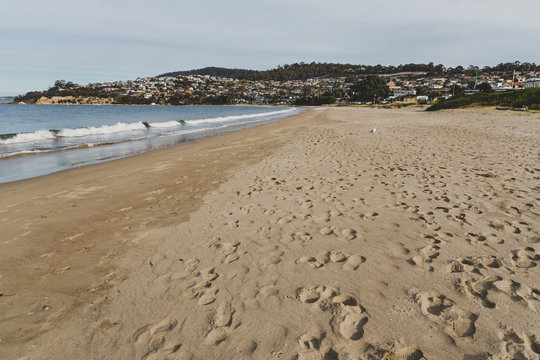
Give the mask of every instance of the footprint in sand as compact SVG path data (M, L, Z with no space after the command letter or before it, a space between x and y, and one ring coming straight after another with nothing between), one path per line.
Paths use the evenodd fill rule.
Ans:
M142 359L150 359L155 357L159 358L156 354L163 351L164 355L176 352L182 345L174 343L170 344L167 343L167 336L169 332L176 328L178 324L177 320L168 316L152 326L153 325L146 325L138 329L132 336L132 338L135 343L136 348L139 348L139 353L143 354Z
M92 284L86 289L92 293L105 289L109 288L118 284L122 279L118 278L115 272L111 272L100 279L100 281Z
M328 264L332 263L337 264L341 264L344 270L356 270L362 263L366 261L365 257L358 255L350 255L346 254L339 250L330 250L332 251L325 252L316 258L312 256L307 256L300 258L295 261L296 264L307 264L314 268L320 268L324 267Z
M477 280L467 276L458 279L455 285L456 287L471 296L479 298L482 302L482 305L488 308L495 308L497 304L488 298L491 292L496 296L501 293L506 295L513 301L521 303L522 305L530 308L536 312L540 312L540 291L529 287L507 278L503 278L499 276L493 275Z
M346 315L342 321L339 326L339 330L342 336L347 339L354 340L361 339L364 333L363 326L366 324L368 320L367 316L360 314L355 313L351 313Z
M492 220L494 221L490 221L488 225L492 228L497 231L511 232L512 233L518 234L522 233L520 227L508 221L504 220Z
M230 326L230 325L232 321L232 317L235 312L235 310L234 310L229 302L226 302L219 305L218 306L215 313L213 320L213 324L217 327L223 327Z
M525 239L525 241L531 244L536 244L540 243L540 236L539 234L535 234L535 235L530 236Z
M460 212L456 214L453 213L447 214L446 218L451 221L453 221L461 225L471 225L467 220L467 214L463 212Z
M423 214L419 213L415 216L410 218L410 219L419 223L424 227L431 230L436 231L440 230L441 228L434 220L434 216L429 216L430 218L429 220L425 217L429 215L425 215Z
M218 327L210 331L205 338L204 341L205 344L214 346L219 344L227 339L229 333L228 329L222 327Z
M297 289L297 297L301 302L315 306L323 311L327 311L333 314L332 324L333 323L332 329L337 329L342 337L347 340L355 341L361 339L364 333L363 327L369 320L364 308L360 305L354 297L344 294L339 294L339 289L333 287L319 286L314 287Z
M237 253L238 247L242 244L238 241L231 241L233 242L223 243L219 243L215 244L215 247L219 249L223 254L224 256L223 263L227 264L235 261L239 259L240 257L241 256Z
M358 218L362 219L363 220L368 220L372 221L375 220L376 217L379 216L379 213L375 212L371 212L369 213L364 213L358 214Z
M206 289L199 298L198 303L198 304L202 306L207 305L212 303L216 300L216 296L219 291L219 289Z
M301 207L305 209L309 209L313 207L313 204L312 199L306 196L297 200L297 202Z
M475 324L474 324L477 319L476 315L467 311L463 311L456 306L454 302L442 294L433 291L417 293L413 297L420 305L421 312L430 320L443 326L447 331L455 336L462 337L468 337L473 336L476 331Z
M295 232L290 235L290 237L286 237L280 240L280 242L285 243L294 243L292 242L304 243L309 241L312 240L312 236L307 232Z
M187 279L184 286L185 286L184 296L190 299L197 299L199 305L202 306L208 305L214 302L219 291L217 288L212 288L213 283L219 276L214 267L208 267L196 272L193 277Z
M276 245L268 245L270 246L266 246L261 249L264 253L265 255L261 260L261 265L273 265L277 264L281 262L281 258L285 252L282 250Z
M288 215L290 216L280 217L276 222L276 224L282 226L289 223L295 219L295 216L293 215Z
M486 271L490 268L500 268L502 265L502 261L495 256L491 255L486 255L484 256L470 256L460 257L450 261L448 265L448 272L453 273L462 273L460 272L473 273L483 275L482 271Z
M398 242L396 242L391 244L391 249L390 247L389 255L390 257L401 258L406 258L410 254L410 250L405 246L405 244Z
M418 250L418 254L409 259L408 261L410 264L418 266L424 269L424 270L432 272L434 269L430 264L438 257L440 253L439 254L440 247L432 244Z
M512 252L512 259L517 268L530 268L535 267L538 260L540 260L540 254L538 254L534 248L530 247L526 247Z
M337 230L335 227L324 227L320 229L320 234L323 235L330 235L334 234L334 231Z
M191 272L191 273L195 271L196 268L199 263L199 259L193 258L187 259L189 260L184 261L184 265L186 269L186 271Z
M58 268L53 271L53 272L43 275L42 279L47 279L47 278L59 275L64 273L70 270L71 268L71 266L66 266L64 267Z
M533 310L538 313L540 313L540 290L533 289L526 285L509 279L502 279L493 283L494 289L495 289L503 293L507 296L514 301L519 302Z
M399 202L401 203L395 203L394 206L402 209L411 213L413 213L415 214L419 212L419 206L411 206L404 202Z
M383 360L419 360L424 359L423 352L415 347L405 347L394 351L390 351L386 352L382 359Z
M337 359L337 353L332 349L331 344L328 343L325 338L325 332L318 335L311 333L306 333L298 339L301 350L298 354L298 360L314 360L333 359Z
M540 352L540 344L536 336L532 334L525 335L525 334L520 336L513 328L504 328L499 334L501 350L501 356L505 359L527 360L538 359Z
M342 229L338 234L338 238L341 240L344 240L351 241L356 239L357 237L357 232L355 229L349 228L344 228L346 229Z
M358 237L357 231L355 229L349 228L341 229L341 230L334 226L327 226L320 229L320 234L326 236L333 235L337 236L338 239L346 241L351 241L357 239Z
M489 308L495 308L496 304L489 300L487 296L490 289L492 289L495 282L502 280L501 276L493 275L479 280L475 280L471 278L465 277L460 278L455 286L462 289L466 293L477 298L481 299L483 306Z
M155 336L165 335L168 332L173 329L177 326L178 322L175 318L166 317L152 327L151 327L149 331L150 335Z
M495 244L503 244L504 240L497 238L497 235L493 234L482 234L468 233L466 239L466 241L470 243L471 245L480 246L489 246Z
M212 328L205 337L204 344L214 346L218 345L228 339L232 331L232 329L239 325L234 323L233 315L237 312L235 308L230 302L219 303L209 324ZM244 339L235 345L236 351L245 355L253 352L257 346L256 343L248 339Z

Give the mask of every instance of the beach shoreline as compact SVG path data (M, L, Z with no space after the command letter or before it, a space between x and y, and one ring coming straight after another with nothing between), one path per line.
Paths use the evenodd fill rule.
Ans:
M69 169L42 176L0 184L0 192L3 198L1 236L4 241L0 259L1 306L3 318L22 317L24 312L18 313L16 303L36 303L59 301L59 308L75 309L94 295L89 287L114 270L113 260L125 252L124 237L150 227L166 226L187 220L191 212L201 204L203 195L231 177L230 171L247 163L260 160L280 143L279 135L261 137L261 133L279 133L311 121L299 114L299 121L286 118L249 128L214 136L107 162ZM23 319L22 324L30 328L18 335L16 330L21 324L16 321L13 328L4 327L0 338L4 347L13 337L24 341L14 340L15 348L41 332ZM161 202L166 194L174 194L174 199L168 199L167 211ZM152 206L160 207L160 216L150 217ZM53 278L63 273L65 278L60 285ZM47 302L40 294L54 292L56 296L47 296ZM64 300L62 292L69 292L70 296ZM17 269L18 276L14 277L11 269ZM68 262L75 262L76 266L64 265ZM23 214L13 217L5 214Z
M305 111L304 109L259 107L228 107L224 106L181 108L145 108L140 106L122 110L113 107L103 108L99 110L88 107L70 110L62 107L49 108L38 105L34 110L7 110L3 107L0 112L6 116L0 124L1 131L0 138L0 182L9 182L51 173L74 167L78 167L134 155L151 150L170 146L273 121L281 117L288 116Z
M533 325L540 321L539 226L538 169L537 162L540 118L535 114L509 114L483 109L428 113L413 109L333 108L307 112L268 123L125 158L0 185L3 203L0 207L0 357L8 359L88 358L195 359L213 358L384 359L452 359L476 356L492 360L519 357L533 359L540 350L540 335Z

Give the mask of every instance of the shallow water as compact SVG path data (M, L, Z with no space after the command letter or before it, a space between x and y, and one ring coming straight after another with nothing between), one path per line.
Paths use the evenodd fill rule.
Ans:
M41 105L0 105L0 183L24 179L75 167L116 159L208 136L214 135L271 121L303 111L299 108L247 106L191 106L187 107L159 106L67 106Z

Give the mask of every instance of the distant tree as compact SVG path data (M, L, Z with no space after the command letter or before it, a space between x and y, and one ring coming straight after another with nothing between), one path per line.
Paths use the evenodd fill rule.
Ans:
M477 89L485 93L489 93L493 92L493 88L492 87L489 83L485 82L483 82L477 86Z
M446 68L441 64L439 64L434 67L434 74L437 75L441 75L445 72Z
M417 95L421 96L426 95L429 93L429 88L426 86L419 86L415 88L416 92L416 96Z
M54 88L59 89L64 89L66 85L66 81L64 80L57 80L54 84Z
M369 75L361 80L353 84L350 88L350 96L351 100L356 101L370 101L375 102L379 100L383 99L389 96L390 92L389 88L386 84L386 81L382 78L376 75Z
M327 90L319 99L320 104L332 104L336 102L336 97L331 91Z
M453 97L456 97L464 95L464 89L460 86L455 85L457 84L453 84L452 88L451 88Z

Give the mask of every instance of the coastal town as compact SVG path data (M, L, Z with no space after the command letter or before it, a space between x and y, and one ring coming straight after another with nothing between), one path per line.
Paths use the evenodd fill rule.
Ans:
M15 98L15 103L58 104L97 103L104 104L151 104L156 105L235 104L319 105L324 104L360 104L401 102L426 104L439 99L446 99L458 95L467 95L483 92L497 92L534 87L540 87L540 71L528 71L484 72L476 70L473 74L471 69L464 69L461 73L454 70L450 74L435 76L419 71L402 72L390 74L334 76L330 75L297 80L257 80L197 74L183 75L164 75L152 77L141 77L134 80L109 82L80 85L60 80L46 92L31 92ZM386 88L379 97L367 100L355 96L355 86L367 76L375 76L386 84Z
M334 102L350 102L351 98L349 91L356 79L344 77L332 78L326 77L289 81L255 81L197 75L188 76L140 78L132 81L87 85L94 88L102 88L106 91L111 92L119 91L122 95L137 96L142 96L147 99L154 99L158 102L179 99L202 98L211 103L224 97L237 104L294 104L303 98L310 96L320 97L325 95L336 98ZM409 102L428 101L452 96L457 90L470 94L480 92L483 84L487 84L495 91L503 91L528 87L540 87L540 72L533 72L525 74L512 74L513 78L485 75L476 77L464 75L452 77L426 77L421 74L398 74L385 76L390 94L384 101L389 102L400 101Z

